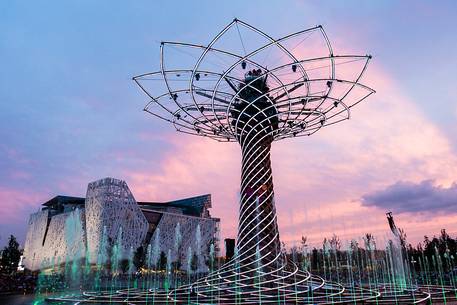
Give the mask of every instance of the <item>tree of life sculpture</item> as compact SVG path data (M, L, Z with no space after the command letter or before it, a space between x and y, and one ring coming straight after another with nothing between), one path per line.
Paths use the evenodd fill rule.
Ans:
M219 141L238 142L242 152L242 164L241 187L236 255L231 261L218 270L188 287L179 288L173 295L187 295L189 288L204 302L211 302L215 297L229 303L241 298L245 302L257 302L260 296L263 301L277 301L278 296L286 299L306 296L312 292L314 302L331 293L342 294L344 289L337 284L325 283L327 289L322 289L325 281L321 278L299 270L297 266L288 262L281 251L275 206L270 155L270 149L273 142L293 137L310 136L322 128L349 119L351 108L375 92L360 82L371 56L367 55L335 55L321 25L275 39L258 29L236 18L229 24L207 45L166 41L161 43L160 51L161 59L159 71L143 74L132 78L151 100L143 110L174 125L177 131L210 138ZM179 57L168 59L168 51L179 53ZM237 39L240 46L237 51L234 46ZM177 61L178 67L172 67Z

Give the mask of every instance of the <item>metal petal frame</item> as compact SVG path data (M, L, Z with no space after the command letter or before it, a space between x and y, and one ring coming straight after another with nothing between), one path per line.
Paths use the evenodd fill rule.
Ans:
M348 293L343 286L336 283L328 283L323 279L300 270L295 264L288 262L281 252L275 205L270 157L271 142L287 138L313 134L321 128L349 118L351 108L375 91L359 83L371 57L353 55L335 56L323 28L318 26L275 39L245 22L235 19L229 24L206 46L175 42L161 42L161 70L132 78L152 100L146 107L145 111L172 123L178 131L208 137L218 141L238 141L242 149L242 170L240 208L236 254L233 260L211 274L191 285L176 289L170 295L175 302L189 297L190 289L196 302L212 303L216 301L229 304L240 301L244 303L277 302L278 297L288 301L312 297L312 302L318 302L336 296L354 299L359 292L363 295L363 289ZM283 45L289 40L304 37L316 32L324 42L326 54L310 58L299 58ZM201 53L192 68L167 70L165 66L165 52L169 47L198 49ZM236 27L240 35L244 55L216 48L216 44L230 31ZM336 79L336 60L345 62L364 61L363 66L354 79ZM265 39L265 43L247 51L241 37L239 25ZM268 66L255 60L254 56L272 49L284 55L285 61L273 61ZM144 83L160 75L166 87L167 92L154 96L146 88ZM229 59L225 66L209 70L207 62L212 55L224 56ZM309 71L308 66L318 69L329 69L327 78L320 74L316 77ZM365 92L354 101L347 98L356 87ZM188 83L183 89L175 84L178 77ZM365 291L365 298L377 297L377 293ZM264 83L264 90L259 89L259 81ZM344 90L336 90L339 85L345 86ZM253 69L243 74L248 66ZM159 111L154 110L153 106L159 106Z
M348 55L338 56L333 54L332 47L321 25L307 29L276 39L247 23L234 18L207 46L176 42L162 42L160 49L161 58L160 71L140 75L132 78L151 99L143 110L173 124L178 131L210 138L219 141L237 141L242 147L242 170L240 208L236 254L232 261L193 284L176 289L168 296L178 302L192 294L192 302L202 302L207 303L222 302L226 304L238 303L278 302L278 298L287 302L299 300L316 303L325 302L337 296L340 301L359 299L359 293L365 299L376 298L379 293L357 288L349 290L336 283L331 283L298 268L294 263L288 262L281 251L275 206L270 156L271 143L286 138L310 135L325 127L350 118L350 109L375 91L359 82L372 56ZM323 44L325 53L319 56L300 58L284 45L292 39L304 40L312 34L318 34ZM197 50L201 52L191 68L175 69L166 69L165 53L170 47ZM237 29L243 48L243 54L216 48L217 43L231 30ZM342 63L351 63L356 61L364 63L352 79L337 79L336 66ZM239 26L259 36L264 43L246 51ZM147 89L145 82L157 79L165 84L167 91L155 96ZM255 59L263 52L270 52L274 50L283 55L286 60L272 60L268 65ZM227 60L224 66L208 69L211 56L224 56ZM363 91L354 98L349 95L356 89ZM189 84L183 88L176 84L178 79ZM327 74L309 72L319 69L328 70ZM249 65L248 73L244 73Z
M255 89L251 84L257 80L266 77L275 81L278 85L258 97L271 99L276 115L279 119L279 128L273 135L275 141L291 137L312 135L323 127L331 125L350 118L350 109L376 91L360 83L371 56L367 55L334 55L332 48L322 26L318 26L297 32L278 39L273 39L262 31L238 19L234 19L207 46L177 42L162 42L160 49L161 58L160 71L142 74L132 78L138 85L152 100L143 108L147 112L173 124L177 131L211 138L218 141L239 141L239 131L232 127L233 118L230 113L234 111L234 104L242 99L238 94L243 88L236 91L220 86L227 81L235 85L240 84ZM242 26L270 41L246 54L238 54L213 47L230 28ZM311 34L319 34L326 47L326 53L319 57L299 59L281 44L295 38ZM167 70L165 66L165 52L170 47L183 49L199 49L201 53L194 66L188 68ZM359 61L364 63L354 79L341 79L336 77L337 60L347 64ZM271 48L284 54L288 61L280 64L273 62L268 66L257 62L251 58L262 52L271 52ZM233 60L227 66L210 71L200 68L209 54L222 55ZM263 72L245 85L235 69L244 63ZM327 78L310 78L305 65L323 63L322 68L330 68ZM145 83L154 80L162 81L166 86L167 91L156 95L146 88ZM173 88L173 77L179 77L181 81L188 81L188 88ZM294 81L285 80L283 76L286 69L297 76ZM215 79L212 87L202 87L205 79ZM349 95L355 89L363 92L354 98ZM337 86L348 87L343 90L335 90ZM311 87L321 87L318 89L311 91ZM152 107L158 105L158 110ZM337 95L332 93L338 91Z

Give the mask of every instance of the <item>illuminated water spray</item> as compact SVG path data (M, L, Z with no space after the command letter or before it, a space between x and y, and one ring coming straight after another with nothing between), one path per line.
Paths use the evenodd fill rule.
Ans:
M365 250L361 251L358 241L352 240L347 246L346 262L338 260L339 247L327 241L321 253L303 249L303 268L295 261L290 261L280 248L280 236L277 222L270 154L272 143L290 138L310 136L322 128L349 119L351 108L375 92L361 82L371 56L367 55L335 55L322 25L293 33L277 39L245 22L235 19L226 26L206 45L201 44L165 41L160 46L160 70L132 78L150 99L144 110L154 116L169 122L180 132L208 138L221 142L237 142L241 148L242 160L237 244L233 259L200 279L193 280L200 275L199 264L206 254L201 247L201 232L199 227L195 233L195 244L187 247L186 266L188 283L179 285L170 281L168 272L165 275L165 289L120 289L107 293L85 293L81 296L53 298L56 302L97 303L106 304L107 299L125 304L140 303L171 304L423 304L438 301L446 301L449 296L457 297L457 289L444 285L443 262L438 252L429 262L427 257L418 261L427 274L433 266L439 269L440 285L427 278L427 285L399 286L391 272L393 266L392 251L387 251L385 258L379 260L373 240L366 235ZM170 271L171 249L160 249L158 229L150 254L152 262L157 265L160 254L168 250L166 270ZM315 269L325 277L309 273L314 263L309 261L311 257L320 259ZM175 241L180 241L180 228L175 230Z

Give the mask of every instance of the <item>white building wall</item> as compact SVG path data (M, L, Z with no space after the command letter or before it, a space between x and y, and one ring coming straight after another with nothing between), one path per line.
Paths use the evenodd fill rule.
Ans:
M158 233L160 252L164 252L167 256L169 249L171 254L171 258L173 262L178 261L178 256L181 263L181 269L185 270L187 267L187 262L188 248L192 248L192 253L200 254L198 271L207 271L208 269L205 262L209 257L209 248L211 243L213 242L217 232L217 221L210 218L202 218L170 213L164 213L157 227L159 230L155 230L150 242L153 248ZM180 225L180 231L182 238L177 252L175 243L176 239L176 229L178 222ZM200 225L200 249L197 248L197 226Z
M50 223L44 247L45 259L47 260L44 264L47 266L80 259L86 256L86 236L84 227L85 217L84 210L77 209L73 211L53 216Z
M138 206L132 194L127 185L124 181L112 178L106 178L88 184L85 206L86 213L87 243L91 262L96 264L98 255L106 250L100 248L104 237L106 241L105 244L109 247L113 245L117 240L122 227L122 238L121 243L124 254L128 254L131 247L135 250L142 244L146 236L148 227L148 223L144 215ZM102 236L105 229L106 231L106 237Z
M24 265L27 269L34 270L38 270L43 256L43 248L42 243L46 228L47 221L48 217L48 211L40 211L30 215L28 224L28 228L25 242L24 247Z
M49 212L46 210L35 213L30 216L29 225L26 238L24 250L24 265L27 269L36 270L64 262L67 260L79 259L85 256L85 248L84 211L77 210L53 216L50 220L46 236L45 235Z

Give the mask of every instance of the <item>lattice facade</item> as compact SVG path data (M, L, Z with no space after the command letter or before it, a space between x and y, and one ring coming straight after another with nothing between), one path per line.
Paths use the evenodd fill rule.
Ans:
M138 206L125 181L110 178L106 178L89 184L86 197L87 231L87 243L91 262L95 263L100 252L104 250L99 247L103 244L103 238L106 238L106 242L110 247L116 242L120 242L125 250L123 254L127 254L130 248L137 249L145 239L148 226L148 222ZM106 231L106 237L102 235ZM121 241L118 240L120 235ZM122 230L121 234L118 232Z
M84 228L85 224L85 217L84 210L76 210L60 214L49 217L50 211L46 210L35 213L30 216L29 225L24 250L24 264L27 269L34 270L62 263L68 260L84 257L86 248L86 236Z
M55 205L35 213L30 216L24 250L24 264L27 269L35 270L83 258L89 255L90 263L100 263L100 255L115 243L121 246L123 256L128 259L131 249L135 250L142 245L147 247L150 242L158 238L161 251L168 253L169 248L173 262L180 258L182 269L186 268L187 250L190 246L193 253L200 253L206 257L211 243L217 242L218 227L219 219L205 218L167 212L141 209L124 181L111 178L106 178L88 184L86 199L78 198L83 203L63 206ZM179 249L175 247L176 227L179 222L181 240ZM144 216L154 212L158 217L154 221L150 221ZM200 263L199 269L203 271L205 267L203 258ZM199 225L200 234L196 233ZM199 234L200 243L196 241ZM202 195L203 201L208 200ZM210 202L204 204L210 206Z
M179 245L178 251L172 251L172 256L170 259L173 261L181 261L181 269L186 269L188 250L190 247L191 251L199 256L198 265L198 270L203 271L208 271L208 265L204 262L208 260L210 244L216 242L218 231L218 221L210 218L206 219L195 217L191 217L169 213L163 213L162 217L151 239L151 246L158 235L159 242L161 249L175 249L176 233L175 227L178 222L180 226L181 243ZM196 228L200 226L199 230ZM200 239L200 244L198 241Z

